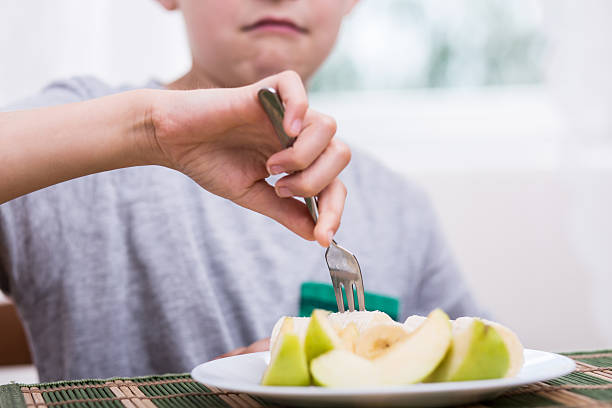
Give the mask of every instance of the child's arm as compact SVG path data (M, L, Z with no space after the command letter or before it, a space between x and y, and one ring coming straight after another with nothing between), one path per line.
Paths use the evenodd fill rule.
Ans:
M4 202L44 187L88 174L129 166L147 164L146 145L139 146L145 121L144 115L141 113L145 95L138 90L83 102L33 110L0 113L0 161L1 165L0 190L0 203Z
M276 220L304 238L314 239L326 247L339 225L346 192L337 176L350 160L350 152L344 144L334 139L335 127L333 120L308 108L306 93L297 73L284 72L243 88L188 91L167 91L147 90L133 91L83 102L28 111L0 113L0 203L56 183L93 173L129 166L153 164L163 165L183 172L211 192ZM288 134L299 137L293 147L282 151L271 126L257 99L257 91L264 86L277 88L286 107L285 128ZM291 196L310 196L319 194L320 217L315 229L305 205ZM264 181L269 173L292 172L277 182L276 191Z

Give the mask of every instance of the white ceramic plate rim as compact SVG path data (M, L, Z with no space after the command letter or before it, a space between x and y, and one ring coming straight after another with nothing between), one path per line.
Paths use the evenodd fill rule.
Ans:
M212 366L227 363L232 359L232 363L248 359L263 359L269 362L269 352L262 352L235 356L224 359L210 361L197 366L191 371L192 378L204 384L230 391L263 396L277 397L281 396L310 398L317 396L337 397L344 396L354 397L359 396L375 395L434 394L443 392L466 391L491 391L507 389L536 382L549 380L571 373L575 368L575 363L570 358L553 353L537 350L525 349L525 361L541 358L556 362L554 369L545 370L529 375L524 368L516 377L499 379L456 382L432 383L419 383L410 385L360 388L328 388L315 386L297 387L264 386L243 381L206 376L206 370ZM539 364L546 365L546 361Z

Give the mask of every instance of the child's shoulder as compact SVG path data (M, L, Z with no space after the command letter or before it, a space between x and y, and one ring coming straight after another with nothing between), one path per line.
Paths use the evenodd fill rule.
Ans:
M77 76L69 78L53 81L44 88L40 93L64 93L80 100L85 100L113 93L114 91L113 87L107 83L93 76Z
M98 78L91 76L76 76L71 78L56 80L48 84L37 93L26 98L12 103L7 107L0 110L4 111L8 111L43 107L83 101L137 88L136 87L127 85L119 86L113 86ZM148 87L155 87L154 81L150 81L145 85Z

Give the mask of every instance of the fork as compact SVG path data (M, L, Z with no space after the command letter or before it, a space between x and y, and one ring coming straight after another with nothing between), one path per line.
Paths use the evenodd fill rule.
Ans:
M355 311L353 288L355 288L358 304L358 310L365 310L364 290L362 276L359 264L355 256L349 251L339 245L332 239L330 245L326 251L325 256L333 286L339 312L345 312L342 290L343 286L346 294L349 311ZM274 88L263 88L258 91L258 96L261 104L269 118L284 149L292 146L295 140L286 134L283 127L284 108L277 92ZM318 219L318 209L316 197L303 197L311 216L316 224Z

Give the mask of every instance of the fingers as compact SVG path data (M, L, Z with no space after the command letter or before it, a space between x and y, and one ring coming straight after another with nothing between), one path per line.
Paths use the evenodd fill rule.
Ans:
M332 140L322 154L308 167L304 170L284 177L275 183L275 188L278 195L285 198L293 196L308 197L315 196L331 183L349 163L351 156L350 150L347 145L340 141L336 140Z
M291 172L303 170L309 166L316 160L319 155L326 150L332 141L337 128L335 120L332 118L314 111L310 111L307 116L307 123L291 148L282 150L268 158L267 163L267 167L271 174L278 174L284 172ZM338 148L346 147L346 153L350 153L347 146L335 146Z
M257 341L251 344L246 348L245 353L251 353L265 351L269 350L270 346L270 338L266 338Z
M285 71L279 75L280 79L278 83L278 90L285 109L285 116L283 122L284 128L288 135L294 137L298 136L302 128L306 112L308 108L308 101L305 87L299 75L293 71Z
M316 240L321 246L326 247L330 245L332 239L339 227L347 194L346 186L336 177L319 195L318 200L319 218L314 230L314 236Z
M303 238L309 240L314 240L314 223L304 203L293 198L282 198L277 195L273 187L268 184L265 180L259 180L249 188L247 192L242 196L233 200L237 204L267 216L275 220Z
M277 89L285 108L285 113L283 125L287 134L297 138L292 147L271 155L265 163L270 174L293 173L277 182L276 190L263 180L259 180L249 187L243 195L232 200L242 206L272 218L303 238L310 240L316 239L324 248L328 246L339 225L346 195L346 188L336 177L347 166L351 156L350 149L343 142L333 139L336 129L336 124L333 118L308 109L308 105L306 91L299 75L291 71L287 71L263 80L255 85L258 89L262 87L273 87ZM320 216L316 228L304 203L293 198L293 196L309 197L320 194Z
M218 356L213 359L214 360L227 357L243 354L245 354L269 350L270 342L270 338L266 338L257 341L253 343L246 347L241 347L231 351Z
M265 79L259 84L277 89L280 97L285 109L283 124L285 131L289 136L294 137L299 135L303 125L305 116L308 109L308 100L306 90L300 76L295 71L285 71Z
M316 227L304 203L293 198L279 198L275 192L274 188L262 180L252 187L249 192L235 202L240 205L272 218L300 236L308 240L315 240L323 247L329 246L331 239L339 227L347 192L345 185L337 177L319 193L319 216Z
M241 347L237 349L236 349L218 356L213 359L214 360L218 359L223 358L229 357L245 353L246 347Z

